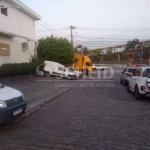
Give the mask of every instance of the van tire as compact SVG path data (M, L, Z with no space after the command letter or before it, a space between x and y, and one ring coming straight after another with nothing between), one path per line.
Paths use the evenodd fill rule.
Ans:
M45 75L46 77L50 77L51 75L51 73L50 72L46 72Z

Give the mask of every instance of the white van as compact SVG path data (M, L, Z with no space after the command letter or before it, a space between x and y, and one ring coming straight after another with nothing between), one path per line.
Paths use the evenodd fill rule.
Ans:
M13 120L20 116L25 112L26 108L26 103L24 99L23 94L19 91L9 87L5 86L0 83L0 125L11 121L12 120Z
M54 62L50 61L46 61L45 60L44 65L43 71L47 77L50 77L52 75L56 76L65 77L68 79L72 79L76 78L76 75L74 71L70 71L67 69L66 69L64 65Z

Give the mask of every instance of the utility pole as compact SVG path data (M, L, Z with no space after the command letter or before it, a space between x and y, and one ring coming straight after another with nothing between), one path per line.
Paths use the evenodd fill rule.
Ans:
M143 51L145 44L146 43L142 43L141 50L141 64L143 63L142 59L143 61Z
M72 46L74 46L73 41L73 29L75 29L75 27L71 26L70 25L71 33L71 42Z

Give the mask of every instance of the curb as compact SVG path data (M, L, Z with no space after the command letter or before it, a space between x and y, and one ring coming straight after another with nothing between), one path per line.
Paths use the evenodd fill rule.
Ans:
M25 112L25 114L24 114L19 118L16 120L12 122L7 125L4 125L0 126L0 134L1 136L4 132L5 131L11 127L12 127L19 124L20 123L27 118L28 118L38 111L39 110L48 103L54 100L64 94L70 91L72 88L70 88L65 91L55 96L49 100L48 100L44 102L38 106L32 109Z

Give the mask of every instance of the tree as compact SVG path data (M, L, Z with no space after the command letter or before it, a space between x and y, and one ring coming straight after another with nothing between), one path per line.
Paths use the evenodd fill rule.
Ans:
M74 49L75 54L76 53L78 53L78 48L76 46Z
M133 39L135 40L129 41L128 40L127 45L125 51L127 51L131 49L135 49L135 47L139 42L139 40L137 39Z
M73 62L74 54L74 49L71 44L67 39L63 38L59 38L55 37L53 35L50 37L43 38L38 41L39 43L37 47L37 56L39 59L46 60L54 61L62 64L72 63Z
M84 55L88 55L89 53L89 49L86 47L85 46L82 50Z
M103 51L100 49L96 49L91 51L91 55L95 56L99 56L103 54Z
M112 49L107 49L106 52L106 54L111 55L113 51Z

